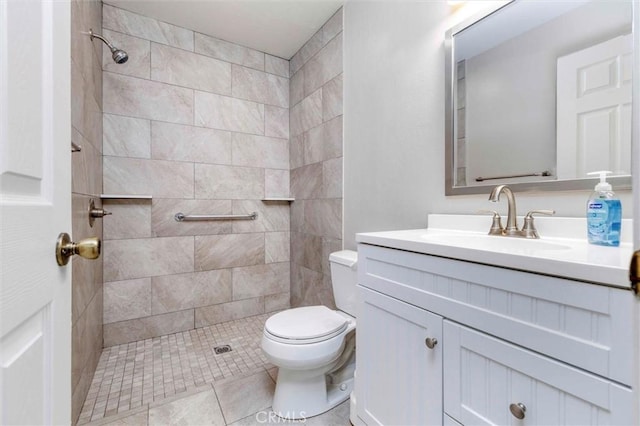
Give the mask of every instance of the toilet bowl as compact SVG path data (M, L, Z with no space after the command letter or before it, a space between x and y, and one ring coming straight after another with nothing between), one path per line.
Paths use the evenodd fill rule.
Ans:
M290 309L271 316L265 323L262 340L262 349L268 360L279 368L272 407L274 412L281 417L288 419L302 419L324 413L347 399L353 389L353 379L355 367L355 306L357 253L347 250L330 254L332 282L336 304L339 310L334 311L324 306L313 306Z

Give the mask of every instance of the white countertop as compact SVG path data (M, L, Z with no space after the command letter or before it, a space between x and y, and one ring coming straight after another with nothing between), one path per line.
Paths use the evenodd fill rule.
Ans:
M422 229L361 233L356 235L357 242L497 266L625 288L629 288L628 271L633 250L631 241L632 221L628 219L623 220L621 243L619 247L606 247L588 244L586 237L586 220L579 218L543 217L534 219L541 238L536 240L487 235L491 222L491 216L465 215L438 215L429 215L429 228ZM522 224L522 217L517 223Z

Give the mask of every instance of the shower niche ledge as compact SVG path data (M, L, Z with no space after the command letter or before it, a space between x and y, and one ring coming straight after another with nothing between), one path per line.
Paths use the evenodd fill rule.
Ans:
M118 194L101 194L100 196L101 200L152 200L152 195L144 195Z
M289 197L266 197L261 200L261 201L266 202L291 202L295 201L295 198Z

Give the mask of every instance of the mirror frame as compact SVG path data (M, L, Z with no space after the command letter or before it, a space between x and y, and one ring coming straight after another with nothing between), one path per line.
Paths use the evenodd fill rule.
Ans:
M449 29L445 34L444 46L445 50L445 196L455 195L488 194L493 187L502 183L465 186L454 186L455 151L454 130L455 123L454 116L454 90L453 83L455 79L454 72L455 72L453 48L453 37L459 32L506 7L513 6L519 2L517 0L513 0L488 13L482 12ZM580 179L553 180L513 183L507 183L514 192L538 191L536 192L557 191L592 190L599 181L599 178L582 178ZM607 181L617 190L632 190L632 175L607 177ZM634 15L639 4L634 1L632 5ZM636 51L636 37L634 37L633 55ZM633 28L634 33L639 29ZM631 129L635 129L634 122ZM636 92L632 87L632 93Z

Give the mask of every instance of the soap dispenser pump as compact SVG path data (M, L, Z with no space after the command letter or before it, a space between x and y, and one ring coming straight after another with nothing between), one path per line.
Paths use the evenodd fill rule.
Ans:
M606 175L612 173L609 171L595 171L587 174L590 175L599 175L600 181L595 187L587 203L587 219L588 241L592 244L606 246L619 246L620 241L621 221L621 203L613 191L611 184L606 181Z

